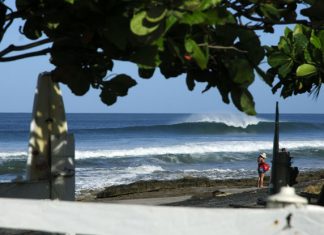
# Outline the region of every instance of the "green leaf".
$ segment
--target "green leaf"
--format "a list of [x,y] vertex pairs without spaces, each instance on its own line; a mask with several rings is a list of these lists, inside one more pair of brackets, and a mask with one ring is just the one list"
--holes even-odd
[[290,57],[286,55],[281,53],[282,52],[276,51],[278,52],[275,52],[269,55],[268,60],[269,65],[272,67],[277,67],[288,63],[292,60],[291,59]]
[[267,75],[266,74],[262,69],[257,66],[254,67],[254,68],[256,72],[261,78],[264,82],[265,81],[271,88],[272,80],[270,84],[268,82],[266,79],[267,79]]
[[272,68],[268,69],[264,77],[264,81],[271,87],[276,75],[276,69]]
[[173,25],[178,21],[177,17],[173,16],[175,15],[169,15],[171,16],[167,17],[166,21],[166,25],[165,32],[169,31],[170,27],[171,29]]
[[196,11],[191,13],[191,12],[183,14],[180,20],[179,19],[180,23],[191,25],[200,24],[205,22],[205,13],[198,11]]
[[117,96],[113,94],[108,92],[109,91],[102,90],[100,96],[102,102],[109,106],[114,104],[117,100]]
[[306,48],[304,52],[304,58],[307,63],[313,63],[313,60],[310,52],[308,48]]
[[299,24],[297,24],[294,29],[293,31],[293,35],[299,34],[303,34],[303,26]]
[[293,47],[294,45],[295,53],[299,54],[302,53],[303,53],[307,46],[309,42],[309,40],[304,34],[300,33],[296,34],[294,34],[294,42]]
[[167,9],[164,8],[166,7],[160,6],[156,6],[151,8],[147,11],[146,18],[147,20],[152,23],[156,23],[164,19],[167,13]]
[[314,30],[312,30],[312,34],[310,40],[311,43],[315,48],[320,49],[322,48],[321,42],[320,38],[315,35]]
[[66,0],[64,1],[70,4],[74,4],[76,0]]
[[78,96],[82,96],[88,92],[90,88],[90,83],[85,76],[85,74],[81,75],[80,73],[79,77],[75,77],[72,79],[69,80],[71,81],[67,84],[68,86],[74,94]]
[[[148,45],[153,45],[157,46],[157,41],[158,41],[162,38],[163,40],[163,36],[165,33],[165,25],[166,27],[165,21],[162,21],[159,25],[158,23],[158,28],[152,32],[146,35],[142,36],[137,35],[137,38],[132,37],[128,39],[134,40],[135,38],[135,44],[145,45],[150,46]],[[133,43],[129,40],[127,41],[128,45],[132,45]]]
[[119,74],[107,82],[107,86],[108,85],[110,89],[114,91],[116,95],[121,96],[126,96],[129,88],[130,88],[136,85],[137,83],[136,81],[129,76],[125,74]]
[[228,23],[232,23],[235,24],[236,22],[234,16],[224,7],[218,7],[215,9],[211,9],[205,12],[205,19],[206,23],[213,25],[224,25]]
[[292,34],[293,31],[289,28],[287,26],[284,31],[285,38],[286,36],[288,38],[290,34]]
[[36,18],[29,18],[25,23],[23,28],[23,32],[24,34],[28,39],[35,40],[41,37],[42,35],[42,33],[40,29],[40,20]]
[[186,0],[184,3],[184,7],[186,10],[193,11],[199,10],[199,9],[201,5],[201,4],[200,0]]
[[[103,31],[102,32],[103,35],[105,40],[107,40],[115,45],[118,49],[123,50],[125,50],[127,46],[128,41],[128,37],[130,33],[129,26],[129,20],[125,17],[118,15],[112,15],[106,20],[106,24],[107,28]],[[117,22],[119,23],[117,25],[116,21]]]
[[131,20],[130,25],[131,31],[135,34],[140,36],[144,36],[149,34],[156,30],[159,26],[160,25],[156,25],[151,27],[147,27],[143,25],[143,21],[147,15],[145,11],[143,11],[134,15],[132,19]]
[[255,107],[255,103],[254,102],[253,97],[249,91],[247,89],[243,88],[236,88],[231,91],[231,97],[234,104],[239,110],[244,112],[249,115],[256,115]]
[[143,67],[139,66],[138,71],[139,75],[141,78],[148,79],[152,77],[155,71],[155,68],[146,68],[145,66]]
[[141,47],[137,48],[130,57],[130,60],[135,63],[138,64],[153,67],[157,66],[159,62],[158,59],[157,54],[158,56],[158,48],[155,46],[147,46],[145,47]]
[[308,64],[303,64],[299,66],[296,71],[296,75],[299,77],[311,76],[316,74],[317,73],[317,69],[314,65]]
[[217,5],[221,3],[222,0],[202,0],[202,1],[200,5],[200,10],[205,10],[211,7],[217,6]]
[[182,14],[180,18],[180,22],[186,24],[190,25],[203,24],[219,25],[223,25],[227,23],[235,23],[235,19],[233,16],[227,9],[223,7],[221,9],[219,6],[219,8],[207,10],[203,12],[202,11],[198,11],[190,12]]
[[189,38],[186,38],[185,41],[185,48],[188,53],[193,57],[199,66],[202,70],[207,68],[208,60],[208,59],[201,49],[195,41]]
[[321,30],[320,32],[319,30],[318,37],[320,39],[322,51],[324,54],[324,30]]
[[57,66],[70,65],[80,65],[82,62],[82,54],[83,52],[82,47],[79,42],[74,40],[70,38],[65,38],[67,39],[58,40],[54,41],[52,46],[51,55],[51,63]]
[[324,14],[323,16],[324,8],[324,1],[322,0],[315,0],[314,2],[309,8],[303,9],[300,11],[302,15],[309,17],[311,20],[312,21],[320,21],[320,22],[324,20]]
[[194,89],[195,85],[195,83],[194,78],[190,72],[188,72],[186,78],[186,82],[187,88],[191,91]]
[[264,15],[266,17],[273,20],[277,20],[280,19],[280,11],[273,5],[275,4],[263,4],[261,3],[260,9],[261,11]]
[[30,1],[22,0],[16,0],[15,2],[17,10],[22,11],[23,11],[31,5],[31,2]]
[[129,76],[124,74],[120,74],[108,81],[104,81],[102,84],[101,88],[102,92],[101,91],[100,97],[103,103],[110,105],[114,104],[116,101],[118,96],[126,96],[128,92],[129,89],[137,84],[136,81]]
[[234,41],[237,39],[239,32],[236,31],[238,31],[237,28],[231,25],[225,25],[223,26],[218,26],[214,33],[214,37],[217,38],[217,41],[219,45],[233,45]]
[[52,73],[53,80],[67,84],[67,85],[74,94],[78,96],[81,96],[87,93],[90,88],[90,74],[85,71],[81,68],[77,66],[63,65],[64,66],[59,66],[55,68],[55,69]]
[[240,40],[236,45],[238,48],[244,51],[247,51],[248,58],[250,59],[253,65],[258,65],[264,57],[265,54],[264,49],[261,45],[259,38],[254,31],[248,30],[244,30],[240,29],[238,32],[238,36]]
[[290,73],[292,69],[294,64],[293,61],[291,61],[287,63],[282,65],[283,66],[280,66],[278,70],[278,74],[283,77],[285,77]]
[[237,59],[231,63],[228,69],[229,73],[232,78],[233,82],[240,85],[241,86],[248,87],[254,80],[254,73],[253,69],[248,61],[244,59]]
[[291,54],[292,50],[291,52],[291,46],[288,41],[286,37],[280,37],[280,40],[278,44],[278,49],[283,51],[286,54]]
[[[164,76],[165,78],[176,77],[180,75],[181,74],[185,73],[185,70],[183,65],[184,61],[180,59],[183,55],[183,50],[182,53],[180,52],[179,45],[171,40],[167,43],[169,45],[165,46],[169,48],[169,50],[165,50],[161,52],[160,53],[159,55],[161,62],[159,65],[159,68],[161,72]],[[181,46],[183,45],[182,43]]]
[[58,29],[58,27],[60,23],[56,22],[48,22],[47,24],[47,28],[51,30],[55,30],[57,27]]

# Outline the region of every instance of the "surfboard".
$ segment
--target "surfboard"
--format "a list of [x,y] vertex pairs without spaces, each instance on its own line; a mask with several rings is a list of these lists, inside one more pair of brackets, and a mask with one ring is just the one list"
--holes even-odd
[[51,146],[50,142],[51,136],[56,136],[57,138],[61,138],[67,135],[68,130],[64,106],[61,91],[58,84],[53,82],[49,73],[45,72],[39,75],[36,89],[34,99],[31,124],[30,125],[30,131],[28,148],[27,171],[26,179],[30,181],[48,179],[51,174]]

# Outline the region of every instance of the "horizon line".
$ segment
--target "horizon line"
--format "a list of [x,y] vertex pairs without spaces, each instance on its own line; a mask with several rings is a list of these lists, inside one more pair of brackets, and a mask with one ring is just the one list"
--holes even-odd
[[[247,114],[238,112],[178,112],[180,113],[174,112],[129,112],[84,112],[66,112],[66,114],[240,114],[248,116]],[[280,112],[280,114],[324,114],[324,113],[316,113],[318,112],[312,113],[291,112]],[[0,114],[32,114],[32,112],[0,112]],[[259,114],[276,114],[273,112],[265,112],[263,113],[258,113],[254,116],[256,116]],[[253,117],[253,115],[250,116]]]

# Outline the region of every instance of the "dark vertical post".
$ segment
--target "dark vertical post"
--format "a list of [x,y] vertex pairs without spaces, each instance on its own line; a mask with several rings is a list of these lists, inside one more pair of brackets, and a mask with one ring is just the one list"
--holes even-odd
[[291,176],[292,171],[296,170],[292,170],[290,153],[286,151],[279,151],[279,112],[278,103],[277,101],[276,106],[275,127],[273,147],[273,156],[271,172],[271,177],[269,189],[269,193],[271,194],[275,194],[279,192],[281,187],[289,185],[291,185],[295,182],[291,182]]
[[277,184],[278,180],[278,176],[277,171],[278,166],[279,148],[279,111],[278,102],[276,102],[275,124],[274,136],[273,147],[273,156],[272,161],[271,176],[270,180],[269,193],[272,194],[279,192],[279,185]]
[[279,150],[279,111],[278,102],[276,102],[276,106],[275,121],[275,130],[274,134],[273,151],[273,156],[278,156]]

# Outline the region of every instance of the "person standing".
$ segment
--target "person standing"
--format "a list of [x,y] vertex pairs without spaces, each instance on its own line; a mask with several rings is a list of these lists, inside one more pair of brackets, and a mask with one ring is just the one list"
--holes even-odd
[[262,188],[264,185],[263,186],[264,181],[264,177],[267,170],[268,171],[270,168],[269,164],[266,163],[265,160],[267,158],[266,153],[262,153],[258,156],[257,160],[258,166],[257,170],[258,172],[258,181],[257,186],[258,188]]

